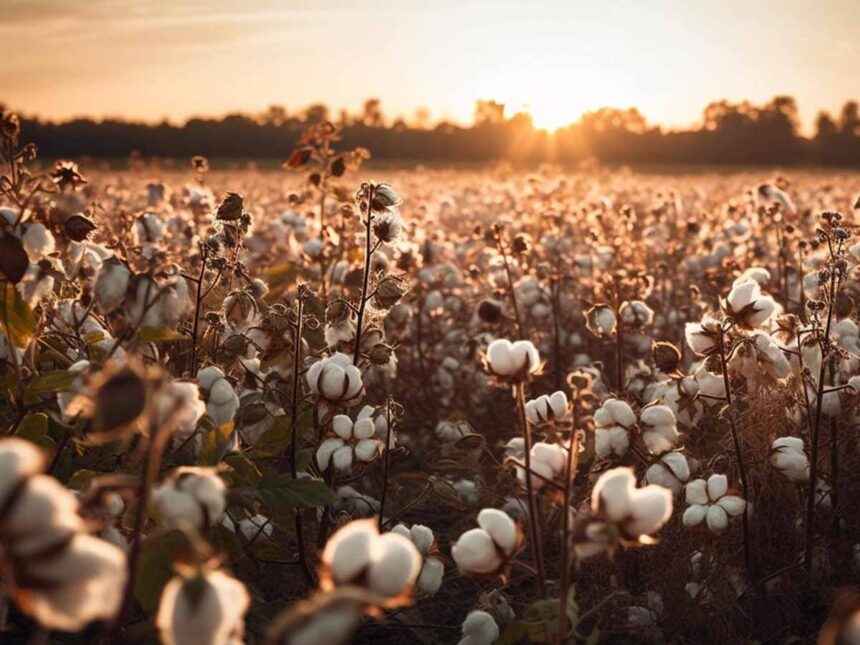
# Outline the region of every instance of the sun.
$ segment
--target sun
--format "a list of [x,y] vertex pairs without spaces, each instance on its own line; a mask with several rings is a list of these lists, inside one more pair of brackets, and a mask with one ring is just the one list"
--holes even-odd
[[571,109],[570,104],[553,101],[525,105],[525,111],[531,115],[534,124],[536,128],[543,129],[550,131],[555,131],[566,126],[580,118],[582,114],[582,110],[576,109]]

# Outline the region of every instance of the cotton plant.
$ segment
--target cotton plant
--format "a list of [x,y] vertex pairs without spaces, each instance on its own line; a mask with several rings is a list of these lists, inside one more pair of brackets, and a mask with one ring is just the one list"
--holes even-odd
[[316,362],[308,369],[306,379],[312,393],[322,401],[334,406],[345,406],[361,397],[364,387],[360,370],[354,365],[351,357],[343,353],[335,353],[329,357],[323,358]]

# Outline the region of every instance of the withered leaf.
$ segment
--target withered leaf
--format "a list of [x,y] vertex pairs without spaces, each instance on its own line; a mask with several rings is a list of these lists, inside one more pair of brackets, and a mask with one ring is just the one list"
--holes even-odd
[[233,192],[228,192],[221,204],[219,206],[216,215],[216,219],[223,221],[237,221],[242,215],[244,207],[244,201],[242,196]]
[[124,429],[141,416],[144,410],[146,402],[146,386],[144,380],[133,369],[126,367],[117,372],[100,386],[94,396],[93,416],[89,431],[96,434],[111,434]]
[[0,274],[13,284],[19,283],[23,277],[29,265],[29,258],[20,240],[10,233],[6,231],[0,239]]
[[294,150],[287,162],[283,165],[288,169],[295,169],[300,168],[308,162],[312,153],[312,148],[304,147]]

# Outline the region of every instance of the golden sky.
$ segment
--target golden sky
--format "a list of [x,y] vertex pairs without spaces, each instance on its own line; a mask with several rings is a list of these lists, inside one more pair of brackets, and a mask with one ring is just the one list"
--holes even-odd
[[230,110],[257,111],[277,102],[294,111],[316,101],[357,111],[366,97],[380,97],[386,115],[411,117],[417,107],[428,106],[432,117],[469,121],[477,98],[496,98],[514,109],[529,108],[538,126],[555,126],[601,106],[638,106],[651,122],[683,126],[697,121],[705,104],[714,99],[765,101],[779,92],[796,96],[806,125],[820,108],[836,111],[846,99],[860,99],[860,0],[670,0],[479,2],[443,0],[351,0],[0,0],[0,39],[5,53],[0,60],[0,101],[25,113],[57,118],[82,115],[181,120],[192,114],[218,115]]

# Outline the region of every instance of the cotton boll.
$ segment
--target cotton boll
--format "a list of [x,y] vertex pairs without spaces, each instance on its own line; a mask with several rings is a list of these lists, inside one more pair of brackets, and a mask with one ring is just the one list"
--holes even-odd
[[213,468],[179,467],[162,483],[152,490],[152,505],[155,515],[168,527],[177,526],[186,521],[199,529],[214,525],[222,520],[226,507],[226,486]]
[[462,628],[462,632],[463,638],[459,641],[458,645],[491,645],[499,638],[500,630],[495,620],[489,613],[480,610],[470,611],[463,623]]
[[463,533],[452,548],[452,557],[461,571],[472,573],[487,574],[497,571],[503,563],[497,551],[495,543],[488,533],[479,527]]
[[42,469],[44,461],[41,451],[31,442],[11,436],[0,441],[0,504],[5,504],[7,497],[13,489],[23,479],[36,474]]
[[331,536],[326,544],[321,557],[322,562],[328,566],[335,584],[347,584],[361,574],[367,567],[371,560],[371,548],[378,535],[374,520],[357,520],[348,524],[337,531]]
[[31,261],[35,262],[49,255],[55,251],[55,239],[49,230],[41,223],[35,222],[28,225],[21,241]]
[[770,461],[773,466],[792,482],[807,482],[809,478],[809,460],[806,455],[803,440],[796,437],[782,437],[775,440],[771,446]]
[[417,588],[424,594],[430,596],[435,595],[441,586],[444,574],[444,565],[441,560],[431,557],[425,560],[416,583]]
[[613,426],[611,427],[597,427],[595,430],[595,449],[597,456],[604,459],[614,455],[620,457],[626,453],[630,444],[630,438],[628,430],[621,426]]
[[167,583],[162,593],[155,622],[164,645],[183,645],[189,643],[199,643],[228,645],[242,641],[244,631],[243,616],[251,602],[244,584],[220,571],[213,571],[194,578],[175,577]]
[[686,458],[682,453],[674,452],[667,452],[661,456],[659,460],[647,468],[645,476],[646,483],[662,486],[670,490],[676,495],[680,494],[691,475],[690,468]]
[[[108,620],[114,618],[123,600],[127,574],[127,566],[125,552],[112,544],[83,533],[76,533],[65,548],[26,563],[22,585],[18,592],[27,594],[26,611],[45,627],[65,631],[79,631],[94,620]],[[45,584],[28,591],[26,578],[44,581]]]
[[343,403],[357,398],[363,389],[361,373],[352,363],[352,359],[345,354],[338,352],[329,357],[319,360],[309,368],[306,378],[312,392],[322,398],[333,403]]
[[510,555],[517,546],[518,538],[518,532],[515,524],[509,516],[503,512],[496,509],[488,508],[483,510],[478,514],[477,521],[478,525],[488,533],[493,540],[504,553]]
[[508,378],[536,373],[541,368],[539,352],[536,347],[529,341],[521,340],[513,342],[503,339],[497,339],[490,344],[487,350],[487,361],[490,371],[495,375]]
[[393,533],[387,533],[377,538],[372,546],[372,563],[367,572],[367,585],[374,592],[387,597],[397,596],[413,586],[421,570],[421,558],[413,543],[406,537]]

